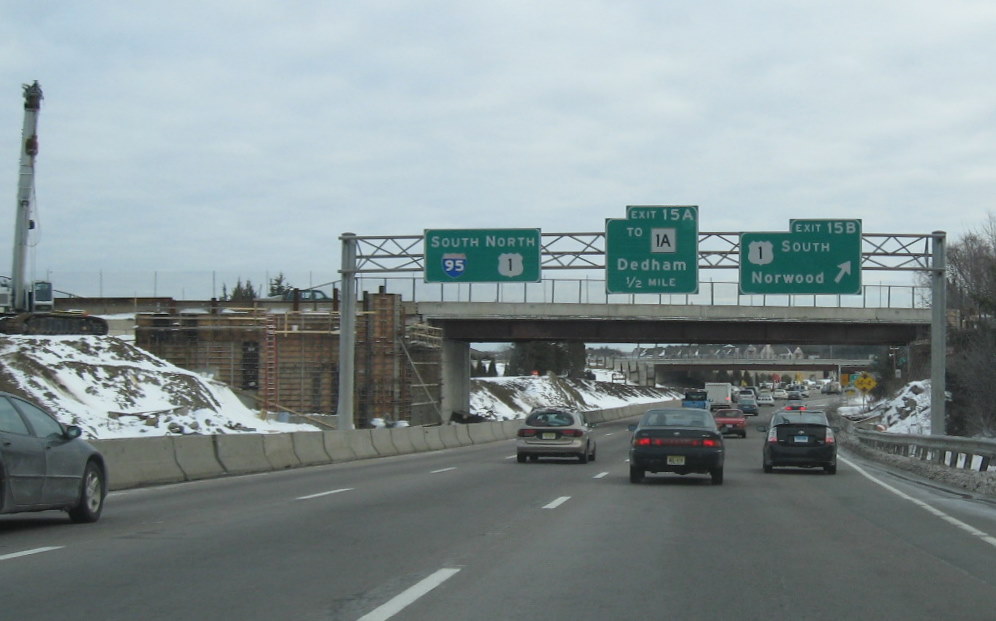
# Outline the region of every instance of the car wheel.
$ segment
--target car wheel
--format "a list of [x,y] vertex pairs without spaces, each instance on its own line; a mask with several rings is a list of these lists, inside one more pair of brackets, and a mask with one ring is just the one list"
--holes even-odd
[[523,454],[516,454],[516,459],[518,463],[525,463],[527,460],[527,456]]
[[643,481],[645,476],[645,472],[644,469],[632,466],[630,466],[630,483],[639,483]]
[[68,510],[68,515],[73,522],[82,523],[96,522],[101,514],[105,497],[105,482],[103,472],[93,461],[87,463],[82,479],[79,501],[77,505]]
[[587,464],[589,461],[589,456],[588,447],[586,446],[583,452],[578,455],[578,461],[582,464]]
[[828,465],[824,466],[824,471],[828,474],[832,474],[830,475],[836,474],[837,470],[837,468],[836,464],[830,464],[832,465]]
[[743,431],[741,434],[741,438],[744,439],[746,439],[747,434],[746,431]]
[[589,458],[593,463],[596,459],[596,452],[597,448],[593,448]]
[[773,466],[769,464],[765,463],[764,465],[763,463],[763,471],[766,473],[771,473],[773,470]]
[[724,472],[723,468],[719,468],[710,471],[712,483],[714,485],[723,485]]

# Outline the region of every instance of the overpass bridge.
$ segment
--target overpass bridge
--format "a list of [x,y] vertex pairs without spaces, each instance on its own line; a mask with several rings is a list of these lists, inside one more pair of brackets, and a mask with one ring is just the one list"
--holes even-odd
[[[860,233],[860,271],[921,272],[931,274],[930,308],[918,308],[916,299],[906,308],[881,307],[844,308],[842,298],[857,298],[867,302],[867,285],[862,284],[860,296],[820,295],[825,305],[819,305],[817,295],[784,295],[784,306],[769,306],[762,295],[762,306],[744,306],[738,289],[733,305],[716,299],[695,299],[659,295],[605,294],[604,303],[579,302],[570,304],[530,300],[528,283],[496,283],[494,301],[470,302],[470,287],[465,301],[414,301],[416,313],[423,321],[441,328],[443,337],[442,411],[467,410],[469,395],[470,342],[508,342],[534,340],[577,340],[594,343],[751,343],[907,345],[930,336],[932,353],[931,374],[934,379],[933,422],[941,434],[944,428],[944,334],[946,329],[944,231],[926,235]],[[342,236],[342,322],[341,326],[339,412],[352,414],[353,347],[357,277],[409,272],[427,273],[424,236],[359,236],[346,232]],[[588,233],[541,233],[541,270],[584,270],[606,274],[606,232]],[[697,267],[705,270],[740,269],[742,232],[699,233],[696,251]],[[503,286],[523,287],[522,301],[503,302]],[[813,306],[799,306],[794,302],[812,297]]]

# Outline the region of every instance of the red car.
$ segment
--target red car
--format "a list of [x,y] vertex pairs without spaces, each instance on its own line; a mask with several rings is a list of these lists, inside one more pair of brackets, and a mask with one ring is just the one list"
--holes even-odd
[[747,423],[745,413],[739,409],[721,409],[715,411],[713,414],[717,428],[723,434],[733,434],[738,435],[742,438],[746,438],[746,429]]

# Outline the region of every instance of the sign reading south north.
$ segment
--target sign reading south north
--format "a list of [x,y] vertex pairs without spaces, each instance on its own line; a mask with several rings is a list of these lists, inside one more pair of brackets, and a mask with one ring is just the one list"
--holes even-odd
[[743,232],[740,237],[740,293],[745,294],[859,294],[861,290],[861,245],[862,233],[861,220],[838,220],[792,219],[789,232]]
[[437,229],[424,231],[424,280],[429,283],[516,282],[539,282],[541,278],[541,229]]
[[698,293],[698,206],[628,206],[626,219],[607,219],[606,224],[606,293]]

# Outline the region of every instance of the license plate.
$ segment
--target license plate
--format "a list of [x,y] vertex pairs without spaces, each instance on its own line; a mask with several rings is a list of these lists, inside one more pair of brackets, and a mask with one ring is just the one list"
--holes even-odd
[[797,443],[808,443],[809,441],[809,437],[807,436],[794,436],[794,442]]
[[666,457],[666,464],[669,465],[680,466],[685,465],[685,456],[670,456],[670,455]]
[[541,439],[546,440],[554,440],[558,437],[556,433],[542,433],[541,435]]

